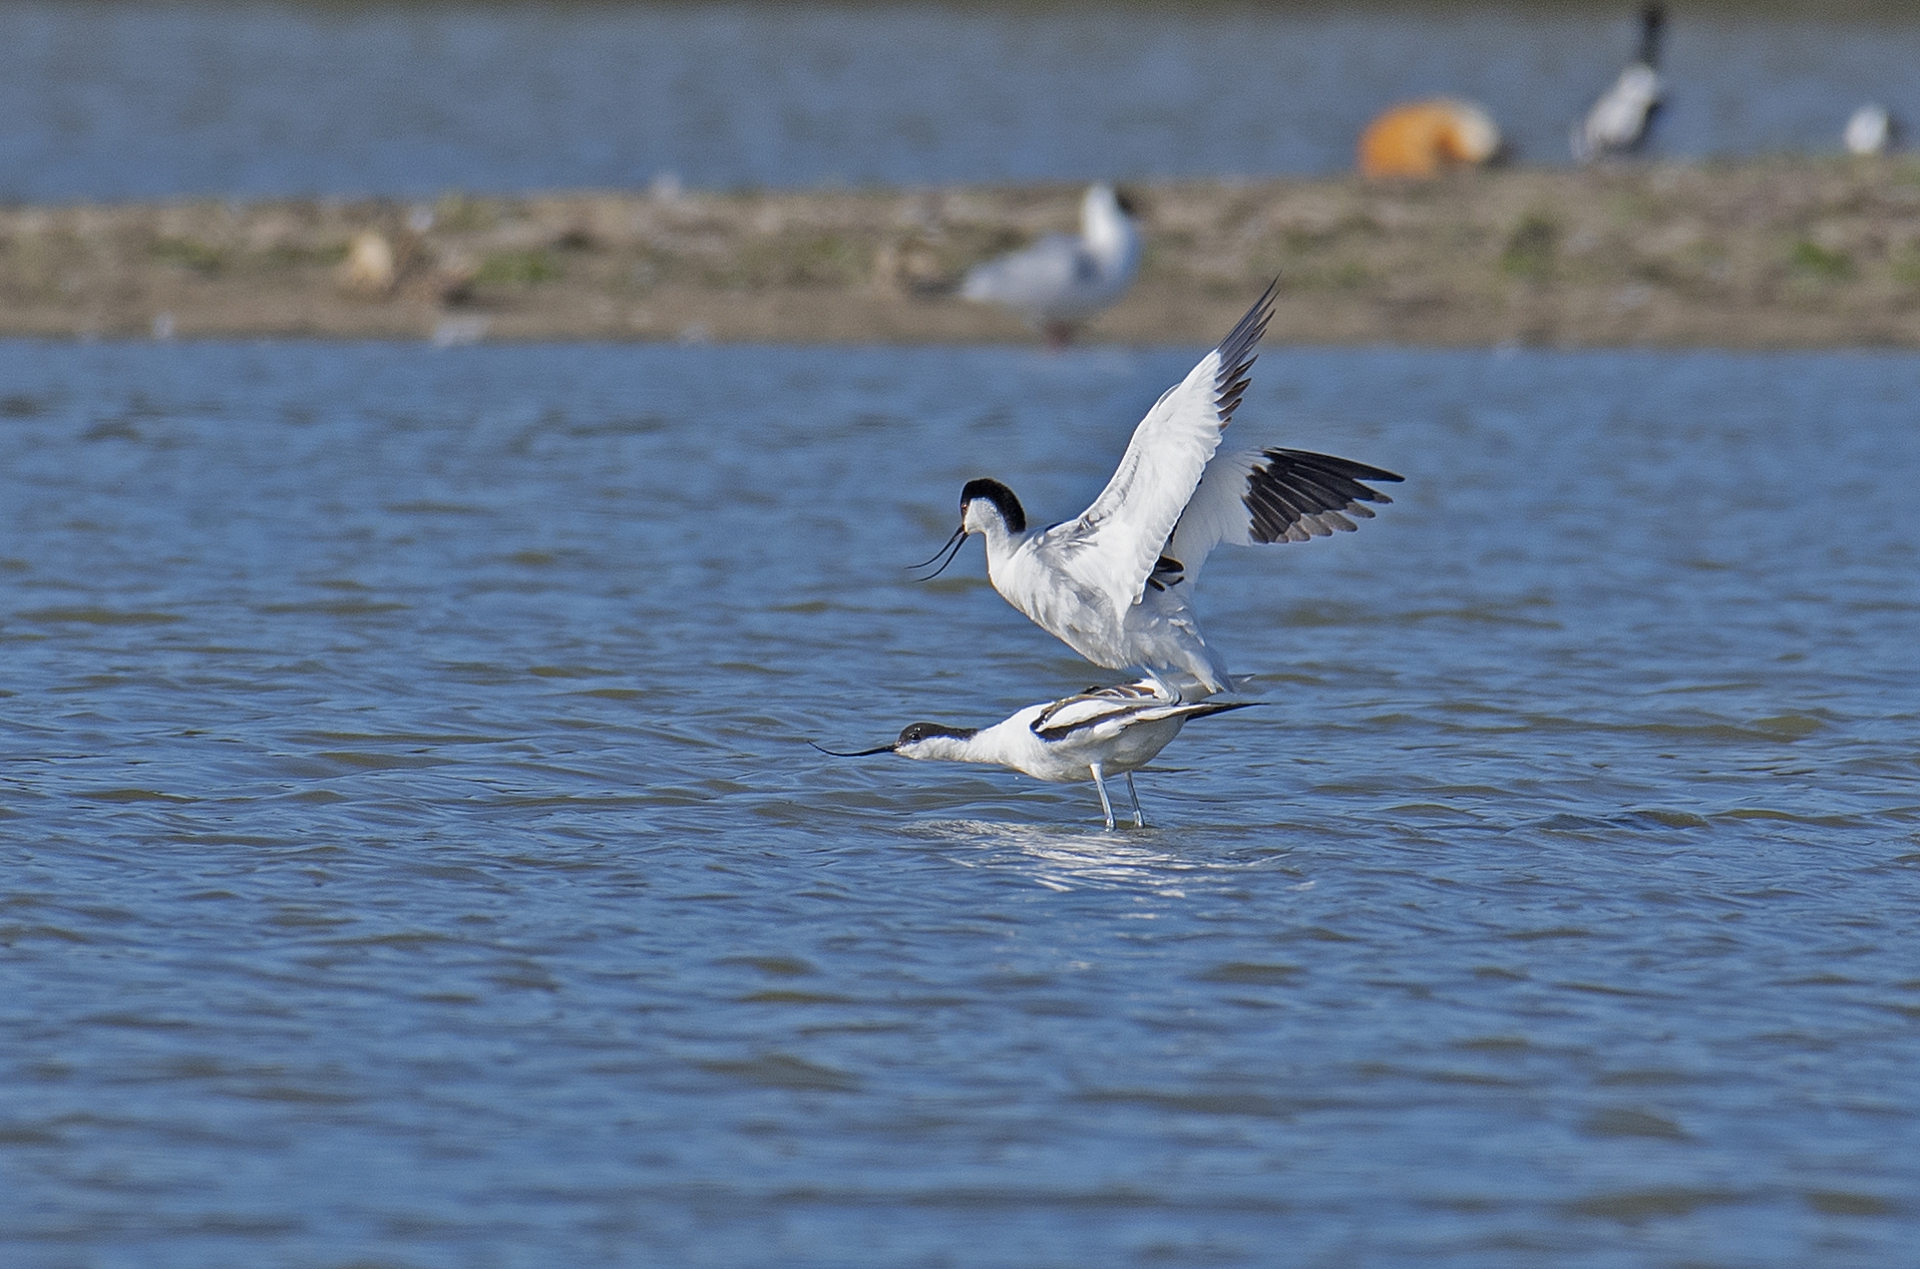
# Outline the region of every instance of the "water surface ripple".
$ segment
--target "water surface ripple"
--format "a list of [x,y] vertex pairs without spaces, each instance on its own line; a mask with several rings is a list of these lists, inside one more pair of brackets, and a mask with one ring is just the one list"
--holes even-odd
[[[1361,5],[1136,3],[1067,4],[499,3],[489,0],[349,4],[276,0],[130,4],[101,0],[8,0],[0,23],[0,199],[32,200],[375,194],[429,199],[449,189],[493,191],[642,185],[668,171],[699,187],[773,187],[1324,173],[1349,170],[1358,133],[1387,103],[1444,93],[1484,102],[1526,163],[1568,164],[1568,130],[1636,48],[1635,3],[1465,3],[1454,0],[1385,0]],[[1838,154],[1843,123],[1862,101],[1879,101],[1908,121],[1920,116],[1920,21],[1910,5],[1851,1],[1840,14],[1810,5],[1676,5],[1662,64],[1671,86],[1650,150],[1660,156],[1752,155],[1788,149]]]
[[1269,350],[1235,431],[1384,464],[1409,476],[1379,520],[1338,541],[1217,556],[1201,590],[1209,631],[1268,707],[1198,723],[1139,781],[1154,829],[1103,834],[1092,794],[982,769],[822,758],[802,742],[874,743],[916,718],[975,723],[1099,678],[986,589],[977,547],[931,586],[904,573],[948,532],[964,478],[1000,474],[1040,517],[1068,515],[1097,490],[1139,412],[1191,362],[1191,352],[564,347],[6,344],[0,358],[0,1261],[19,1266],[1184,1265],[1311,1265],[1861,1265],[1898,1263],[1920,1236],[1920,858],[1915,631],[1920,612],[1920,358]]

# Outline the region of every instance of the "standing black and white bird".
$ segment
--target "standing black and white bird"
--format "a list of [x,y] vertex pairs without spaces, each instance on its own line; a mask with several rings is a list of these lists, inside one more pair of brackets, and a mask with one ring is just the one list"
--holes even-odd
[[1271,285],[1226,338],[1145,414],[1107,487],[1080,517],[1049,527],[1029,529],[1024,509],[1009,487],[992,478],[969,481],[960,494],[961,525],[933,559],[944,571],[972,533],[984,536],[991,584],[1016,608],[1098,666],[1141,670],[1188,700],[1232,689],[1226,664],[1201,636],[1190,602],[1201,568],[1215,545],[1303,541],[1356,527],[1347,516],[1373,518],[1365,504],[1392,501],[1361,481],[1398,482],[1403,478],[1389,471],[1326,455],[1276,448],[1215,454],[1246,388],[1255,348],[1270,319],[1277,284]]
[[909,725],[893,743],[850,753],[821,749],[834,756],[857,757],[889,752],[919,760],[971,762],[1009,767],[1039,780],[1062,783],[1092,780],[1099,795],[1107,829],[1115,828],[1113,808],[1104,780],[1117,773],[1125,776],[1136,828],[1146,826],[1131,775],[1158,755],[1190,719],[1244,708],[1258,702],[1183,702],[1149,679],[1129,685],[1090,689],[1085,693],[1024,708],[1002,722],[984,729],[960,728],[925,722]]
[[1058,347],[1069,343],[1075,326],[1116,302],[1129,288],[1137,272],[1142,246],[1131,203],[1111,185],[1099,182],[1087,190],[1082,202],[1080,235],[1049,234],[1025,248],[971,269],[959,292],[968,300],[998,304],[1011,310],[1046,334],[1049,344]]
[[1583,119],[1572,127],[1571,148],[1576,161],[1584,163],[1609,155],[1632,152],[1644,142],[1663,99],[1664,87],[1658,72],[1660,44],[1665,22],[1664,7],[1658,3],[1650,3],[1641,12],[1641,41],[1637,59],[1622,70],[1614,83],[1591,106]]

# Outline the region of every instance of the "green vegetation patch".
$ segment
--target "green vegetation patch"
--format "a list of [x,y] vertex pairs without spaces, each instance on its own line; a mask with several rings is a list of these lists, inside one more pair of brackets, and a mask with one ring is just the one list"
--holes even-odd
[[850,285],[864,281],[868,277],[870,254],[846,237],[837,234],[813,232],[784,235],[743,245],[730,263],[717,271],[722,284],[753,286],[793,286]]
[[497,209],[481,201],[456,192],[450,192],[441,196],[434,205],[434,227],[440,231],[453,233],[479,231],[492,228],[499,219]]
[[1804,275],[1827,281],[1843,281],[1854,275],[1854,265],[1850,256],[1844,251],[1826,248],[1809,239],[1802,239],[1792,247],[1790,261],[1795,270]]
[[549,251],[543,248],[526,250],[495,252],[484,259],[473,279],[478,285],[529,286],[557,280],[562,276],[562,270]]
[[193,239],[169,238],[155,241],[149,251],[157,260],[205,274],[219,273],[228,264],[227,253],[221,249]]
[[267,248],[257,256],[259,265],[271,270],[308,267],[335,267],[347,258],[349,247],[344,243],[309,245],[282,243]]
[[1562,232],[1558,221],[1545,213],[1532,212],[1523,217],[1509,236],[1502,250],[1500,261],[1501,268],[1509,274],[1525,277],[1542,277],[1551,270],[1557,254]]

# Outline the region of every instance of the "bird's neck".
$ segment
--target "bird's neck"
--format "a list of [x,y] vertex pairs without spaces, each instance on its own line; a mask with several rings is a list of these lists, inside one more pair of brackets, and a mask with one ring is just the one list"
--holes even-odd
[[992,763],[998,761],[995,757],[985,752],[979,742],[980,734],[965,736],[930,736],[920,739],[901,751],[904,755],[917,760]]
[[996,516],[988,517],[980,531],[984,541],[990,579],[1003,575],[1007,564],[1019,546],[1030,536],[1031,532],[1013,533],[1004,521]]
[[1111,202],[1094,202],[1087,207],[1083,220],[1083,238],[1089,250],[1109,268],[1124,267],[1139,251],[1138,234],[1130,219]]
[[1641,64],[1657,69],[1663,19],[1650,9],[1643,18],[1640,46],[1638,60]]

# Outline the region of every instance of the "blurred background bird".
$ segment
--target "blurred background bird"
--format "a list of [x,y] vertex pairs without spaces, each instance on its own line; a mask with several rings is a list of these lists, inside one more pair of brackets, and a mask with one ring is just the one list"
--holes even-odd
[[1077,326],[1119,300],[1134,281],[1143,247],[1131,200],[1105,182],[1093,184],[1083,197],[1080,234],[1049,234],[1025,248],[971,269],[959,292],[968,300],[998,304],[1011,310],[1044,333],[1050,348],[1069,344]]
[[1490,115],[1476,104],[1458,99],[1442,98],[1395,105],[1376,117],[1363,132],[1358,143],[1358,168],[1368,178],[1427,178],[1451,168],[1480,166],[1496,160],[1503,147],[1501,133]]
[[1637,59],[1622,70],[1613,85],[1600,96],[1571,131],[1572,157],[1583,164],[1608,155],[1632,152],[1645,142],[1662,101],[1665,88],[1658,73],[1658,59],[1665,22],[1664,7],[1658,3],[1646,5],[1641,14],[1641,41]]
[[1851,115],[1843,131],[1843,143],[1849,153],[1858,156],[1871,156],[1886,153],[1898,137],[1898,125],[1886,108],[1877,104],[1869,103],[1861,106]]

